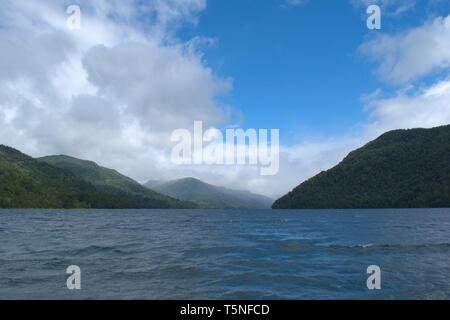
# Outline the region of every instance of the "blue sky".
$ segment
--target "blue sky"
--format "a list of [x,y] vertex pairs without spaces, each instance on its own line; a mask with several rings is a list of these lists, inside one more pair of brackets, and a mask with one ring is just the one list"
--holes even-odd
[[[365,22],[355,15],[350,4],[338,5],[334,0],[325,11],[322,4],[316,2],[284,9],[279,7],[279,1],[243,1],[239,3],[240,10],[235,9],[239,1],[217,1],[211,3],[201,17],[197,28],[190,30],[212,37],[217,37],[217,45],[206,51],[205,58],[213,69],[226,76],[231,76],[234,81],[234,88],[226,102],[239,108],[244,114],[244,127],[265,127],[281,129],[281,139],[299,139],[288,133],[301,132],[310,134],[314,132],[323,134],[341,132],[362,119],[361,109],[357,102],[360,93],[369,90],[371,86],[367,70],[355,57],[355,50],[366,32]],[[347,90],[350,86],[355,90]]]
[[360,101],[361,95],[370,93],[379,88],[388,93],[397,90],[398,86],[385,83],[376,75],[374,64],[357,51],[360,45],[378,33],[396,33],[421,24],[437,15],[449,13],[450,3],[443,1],[418,1],[415,6],[401,14],[393,15],[389,6],[382,6],[382,30],[369,30],[366,26],[366,6],[356,6],[349,1],[336,1],[322,0],[308,1],[300,5],[288,5],[282,7],[279,0],[258,1],[252,0],[235,0],[225,1],[217,0],[208,2],[207,7],[199,16],[197,25],[188,24],[178,32],[181,39],[187,40],[198,35],[215,39],[217,43],[205,50],[205,61],[219,76],[232,77],[234,86],[229,95],[222,97],[221,101],[241,110],[244,116],[243,126],[254,128],[280,128],[282,142],[289,144],[301,142],[304,138],[315,139],[330,135],[345,134],[359,129],[359,123],[366,122],[368,115]]

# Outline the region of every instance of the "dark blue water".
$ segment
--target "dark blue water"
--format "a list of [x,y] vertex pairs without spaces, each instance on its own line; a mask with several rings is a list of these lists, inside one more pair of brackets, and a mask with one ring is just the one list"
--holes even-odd
[[[407,209],[402,210],[340,210],[272,211],[268,210],[238,211],[202,210],[140,210],[96,211],[0,210],[0,299],[236,299],[450,299],[450,209]],[[78,265],[81,269],[81,290],[67,290],[65,269],[70,265]],[[367,290],[368,265],[378,265],[381,269],[381,290]]]

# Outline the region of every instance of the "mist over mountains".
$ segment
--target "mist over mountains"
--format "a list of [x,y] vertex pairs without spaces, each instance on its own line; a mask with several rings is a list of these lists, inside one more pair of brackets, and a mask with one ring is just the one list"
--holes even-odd
[[241,190],[235,190],[223,187],[215,186],[194,178],[185,178],[166,182],[162,181],[159,182],[154,180],[149,181],[145,185],[160,193],[179,199],[193,201],[199,204],[202,208],[217,209],[267,209],[271,207],[273,200],[265,196],[251,193],[252,192]]

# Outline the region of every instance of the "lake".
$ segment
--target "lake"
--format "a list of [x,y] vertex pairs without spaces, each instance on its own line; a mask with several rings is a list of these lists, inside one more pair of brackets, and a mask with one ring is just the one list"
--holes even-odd
[[[0,210],[0,299],[450,299],[450,209],[381,209],[377,210],[44,210]],[[81,290],[68,290],[66,268],[75,264],[81,268]],[[381,290],[367,289],[367,268],[373,264],[381,268]]]

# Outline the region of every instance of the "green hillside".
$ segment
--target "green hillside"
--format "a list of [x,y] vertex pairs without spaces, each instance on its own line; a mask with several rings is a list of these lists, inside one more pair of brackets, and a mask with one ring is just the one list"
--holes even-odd
[[98,190],[123,197],[129,199],[134,203],[136,208],[193,208],[197,207],[193,202],[178,200],[156,192],[121,174],[114,170],[102,167],[91,161],[82,160],[67,156],[60,155],[58,156],[51,156],[39,158],[38,161],[49,164],[56,167],[68,170],[78,177],[93,184]]
[[335,167],[308,180],[274,203],[272,208],[373,208],[450,207],[450,125],[429,129],[396,130],[388,132],[359,149],[350,153],[342,162]]
[[39,162],[32,158],[12,148],[6,146],[0,145],[0,208],[108,208],[129,207],[132,203],[124,198],[107,194],[103,192],[99,192],[91,183],[81,180],[69,171],[51,166],[45,163]]
[[153,189],[161,193],[180,199],[193,201],[197,203],[203,208],[228,209],[248,208],[257,209],[270,208],[273,201],[269,198],[264,196],[251,193],[247,191],[233,190],[208,184],[197,179],[191,178],[186,178],[155,185],[152,181]]

